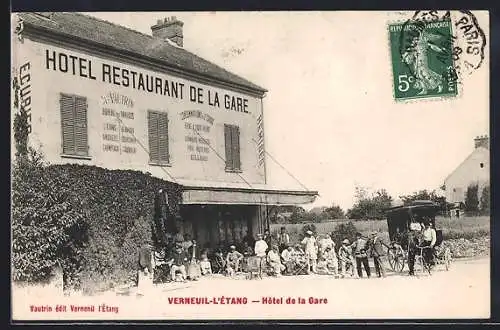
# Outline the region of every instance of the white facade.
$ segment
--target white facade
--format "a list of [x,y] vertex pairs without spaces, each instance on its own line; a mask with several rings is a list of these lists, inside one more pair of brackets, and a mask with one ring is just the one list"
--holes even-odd
[[448,202],[464,202],[467,189],[471,184],[478,184],[478,193],[481,194],[483,187],[490,184],[490,160],[489,149],[481,146],[478,146],[445,180],[445,188],[446,198]]
[[[54,164],[65,163],[77,163],[115,169],[131,169],[146,172],[166,180],[179,179],[224,182],[242,182],[242,175],[248,183],[265,184],[264,160],[262,156],[263,142],[262,105],[261,98],[232,91],[190,80],[164,72],[153,71],[139,66],[83,51],[32,40],[26,37],[22,42],[18,41],[14,44],[13,55],[21,89],[21,100],[29,111],[31,130],[29,137],[30,144],[43,152],[47,161]],[[88,155],[68,155],[63,153],[60,101],[62,94],[74,95],[86,98],[87,104]],[[148,110],[166,113],[168,117],[168,151],[169,161],[161,166],[152,165],[148,151]],[[241,171],[225,171],[225,149],[224,124],[239,126]]]

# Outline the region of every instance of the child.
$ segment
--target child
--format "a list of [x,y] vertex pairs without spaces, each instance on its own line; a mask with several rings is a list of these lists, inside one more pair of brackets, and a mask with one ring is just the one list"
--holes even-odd
[[200,268],[201,266],[201,274],[204,275],[212,274],[212,270],[210,261],[209,260],[206,252],[201,255]]

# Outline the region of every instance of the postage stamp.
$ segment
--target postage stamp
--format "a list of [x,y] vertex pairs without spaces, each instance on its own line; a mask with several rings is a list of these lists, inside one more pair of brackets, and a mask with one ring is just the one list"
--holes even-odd
[[409,22],[389,25],[394,89],[394,96],[396,100],[431,97],[457,96],[457,79],[453,64],[452,46],[450,42],[451,30],[451,20],[442,20],[430,23],[416,22]]
[[473,14],[468,11],[442,11],[417,11],[409,20],[389,25],[389,33],[393,78],[393,92],[395,100],[401,100],[421,98],[433,98],[456,97],[459,93],[459,86],[464,74],[470,74],[480,67],[484,59],[484,50],[486,39]]

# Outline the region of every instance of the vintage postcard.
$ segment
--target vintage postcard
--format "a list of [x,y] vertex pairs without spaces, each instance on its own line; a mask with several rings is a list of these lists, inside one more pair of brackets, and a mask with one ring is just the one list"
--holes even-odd
[[442,11],[206,12],[16,12],[11,14],[12,240],[12,321],[159,320],[263,320],[486,319],[490,317],[489,13],[485,11]]

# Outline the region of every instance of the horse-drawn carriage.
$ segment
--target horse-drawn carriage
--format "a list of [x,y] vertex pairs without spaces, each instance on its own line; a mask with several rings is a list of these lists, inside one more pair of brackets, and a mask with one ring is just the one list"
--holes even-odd
[[389,235],[391,244],[388,249],[388,262],[393,271],[398,272],[402,272],[408,262],[408,254],[410,249],[411,239],[415,237],[418,244],[416,245],[415,262],[415,271],[426,271],[430,274],[432,263],[427,263],[424,257],[425,250],[431,247],[424,247],[419,244],[422,242],[421,231],[420,229],[424,221],[430,221],[432,227],[436,229],[436,242],[434,246],[432,256],[435,264],[443,264],[447,271],[451,264],[451,252],[449,248],[443,246],[443,239],[442,230],[435,228],[435,217],[440,207],[435,202],[424,200],[426,201],[415,201],[408,205],[394,207],[386,210]]

